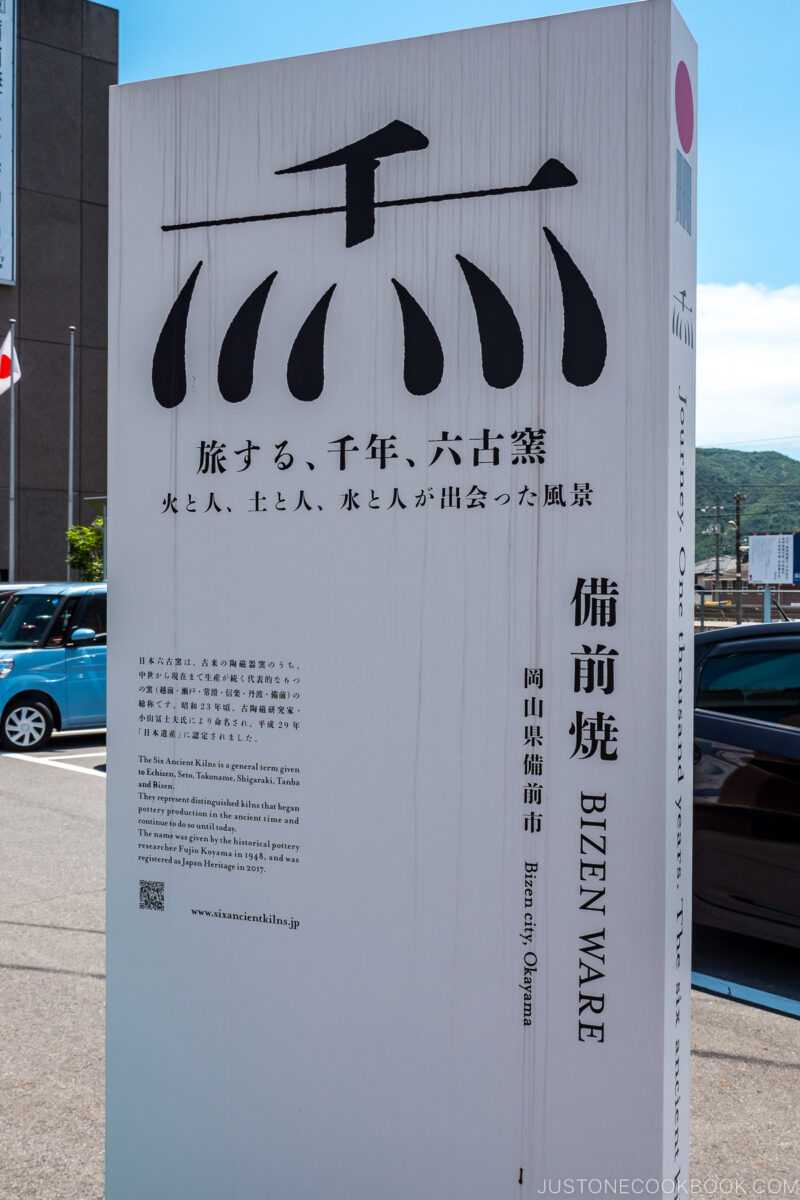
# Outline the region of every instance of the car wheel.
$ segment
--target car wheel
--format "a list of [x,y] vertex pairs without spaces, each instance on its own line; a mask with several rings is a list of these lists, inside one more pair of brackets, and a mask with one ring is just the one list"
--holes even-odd
[[51,712],[42,701],[19,699],[11,702],[4,711],[0,728],[0,743],[5,750],[14,751],[30,751],[40,749],[48,743],[52,735],[54,724]]

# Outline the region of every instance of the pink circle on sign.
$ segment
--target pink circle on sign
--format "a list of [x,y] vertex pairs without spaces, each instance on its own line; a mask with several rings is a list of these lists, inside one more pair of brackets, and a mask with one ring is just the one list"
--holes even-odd
[[688,68],[683,60],[678,65],[675,80],[675,106],[677,125],[680,142],[684,152],[688,154],[692,147],[694,128],[694,106],[692,88]]

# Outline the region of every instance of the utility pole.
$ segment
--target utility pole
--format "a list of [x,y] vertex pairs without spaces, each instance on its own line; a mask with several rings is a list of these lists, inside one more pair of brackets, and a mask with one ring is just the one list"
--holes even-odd
[[715,513],[716,520],[713,524],[702,530],[703,535],[713,534],[715,538],[715,575],[714,592],[717,602],[719,601],[720,581],[720,547],[722,531],[721,514],[724,510],[724,506],[720,504],[718,496],[713,505],[701,508],[700,512],[704,514],[708,512],[710,507]]
[[10,366],[9,427],[9,448],[10,452],[9,467],[9,515],[8,556],[9,560],[8,581],[16,581],[16,433],[14,356],[16,319],[11,318],[9,322],[10,326]]
[[736,622],[738,626],[742,623],[742,592],[741,529],[741,504],[748,499],[737,491],[735,498],[736,507],[735,524],[736,546],[736,578],[737,600],[737,611]]
[[[74,486],[74,398],[75,336],[76,326],[69,326],[69,399],[68,474],[67,521],[67,531],[72,528],[74,520],[73,502]],[[71,579],[71,568],[67,561],[67,579]]]

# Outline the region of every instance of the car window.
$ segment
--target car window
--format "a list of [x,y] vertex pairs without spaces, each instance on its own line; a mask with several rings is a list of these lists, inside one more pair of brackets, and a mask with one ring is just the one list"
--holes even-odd
[[89,628],[94,630],[97,635],[96,642],[105,642],[107,630],[106,621],[107,597],[104,593],[97,593],[84,598],[84,602],[77,614],[71,628]]
[[711,656],[702,666],[696,703],[699,708],[731,715],[737,715],[772,723],[800,726],[800,650],[784,650],[778,648],[755,652],[736,652]]
[[57,647],[65,644],[75,611],[80,599],[79,595],[67,598],[54,623],[47,641],[47,647]]
[[0,648],[15,649],[23,649],[39,647],[43,644],[43,640],[61,600],[58,594],[24,593],[14,595],[0,614]]

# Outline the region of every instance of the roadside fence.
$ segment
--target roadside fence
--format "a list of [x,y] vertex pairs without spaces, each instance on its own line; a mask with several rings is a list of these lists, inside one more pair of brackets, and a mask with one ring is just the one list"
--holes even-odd
[[696,630],[746,623],[776,622],[800,620],[800,587],[777,587],[753,586],[739,590],[727,588],[695,589],[695,626]]

